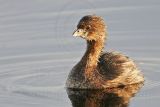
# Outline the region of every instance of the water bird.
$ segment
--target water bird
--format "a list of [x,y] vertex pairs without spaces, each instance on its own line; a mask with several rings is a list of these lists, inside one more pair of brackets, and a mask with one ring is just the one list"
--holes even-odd
[[86,51],[81,59],[73,68],[69,74],[66,82],[66,86],[67,88],[88,89],[101,89],[108,88],[121,87],[132,84],[143,83],[144,79],[143,75],[133,60],[127,56],[122,54],[122,53],[116,51],[108,52],[104,52],[104,48],[106,39],[108,35],[107,28],[104,21],[102,17],[95,15],[87,15],[83,17],[82,17],[79,22],[77,26],[77,29],[74,31],[73,36],[78,37],[80,37],[86,40],[87,46],[87,47]]

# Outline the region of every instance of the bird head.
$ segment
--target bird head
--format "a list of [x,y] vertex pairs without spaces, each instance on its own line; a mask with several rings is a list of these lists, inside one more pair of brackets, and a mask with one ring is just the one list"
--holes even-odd
[[101,17],[94,15],[89,15],[82,17],[82,18],[79,22],[77,26],[77,29],[73,32],[73,36],[77,37],[81,37],[85,39],[90,41],[95,40],[95,41],[101,38],[105,38],[106,34],[106,29],[104,21]]

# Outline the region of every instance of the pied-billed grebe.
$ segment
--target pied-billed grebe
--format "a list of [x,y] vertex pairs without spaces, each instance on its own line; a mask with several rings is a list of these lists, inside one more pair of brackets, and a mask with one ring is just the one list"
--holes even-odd
[[87,15],[82,18],[79,22],[77,26],[77,30],[73,32],[73,36],[80,37],[84,38],[87,42],[87,49],[84,55],[78,64],[74,66],[69,75],[66,83],[66,87],[69,88],[91,89],[99,89],[110,88],[128,85],[130,84],[134,84],[143,82],[144,80],[143,76],[133,61],[133,60],[122,54],[117,52],[108,52],[104,53],[103,50],[105,44],[106,34],[107,36],[106,27],[104,21],[101,17],[94,15]]

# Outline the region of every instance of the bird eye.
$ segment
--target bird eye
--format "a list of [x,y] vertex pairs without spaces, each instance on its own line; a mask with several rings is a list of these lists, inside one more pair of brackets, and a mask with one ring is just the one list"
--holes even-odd
[[77,31],[78,33],[83,32],[83,29],[78,29]]

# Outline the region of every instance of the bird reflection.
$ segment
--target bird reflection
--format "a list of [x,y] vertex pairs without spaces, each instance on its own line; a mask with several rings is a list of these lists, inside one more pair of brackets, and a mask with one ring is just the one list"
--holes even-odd
[[131,98],[136,94],[143,85],[144,84],[134,84],[136,85],[131,85],[123,87],[109,89],[97,90],[87,90],[71,89],[67,89],[67,93],[69,98],[71,101],[73,107],[128,107],[130,99]]

